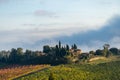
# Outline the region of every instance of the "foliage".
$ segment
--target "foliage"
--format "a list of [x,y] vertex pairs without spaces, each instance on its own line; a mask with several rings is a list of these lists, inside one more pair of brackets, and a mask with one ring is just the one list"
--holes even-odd
[[[108,59],[110,59],[111,55],[117,55],[117,57],[120,53],[120,50],[116,48],[107,49],[111,46],[108,44],[106,44],[102,47],[104,47],[102,50],[98,49],[95,51],[91,51],[88,53],[81,53],[81,49],[77,49],[77,45],[75,44],[70,48],[68,44],[65,45],[67,46],[63,46],[59,40],[59,44],[54,46],[55,47],[51,47],[48,45],[43,46],[43,52],[41,51],[36,51],[28,50],[28,48],[25,52],[22,48],[16,48],[18,49],[13,48],[9,51],[0,51],[0,60],[1,66],[0,64],[0,80],[4,80],[9,79],[9,78],[18,76],[22,74],[23,75],[35,70],[41,69],[41,66],[35,67],[33,65],[38,64],[49,64],[53,65],[66,64],[70,64],[68,65],[62,65],[50,68],[50,69],[32,74],[27,76],[24,76],[17,80],[118,80],[120,79],[119,74],[120,70],[118,66],[120,66],[120,61],[116,62],[114,62],[100,64],[94,65],[96,64],[91,64],[91,61],[89,60],[95,60],[98,58],[99,60],[100,56],[102,60],[97,61],[99,64],[99,62],[103,62],[103,57],[107,62],[107,58]],[[9,64],[7,68],[6,69],[4,63]],[[31,65],[33,66],[22,66],[23,64],[26,65]],[[13,65],[13,64],[17,64],[18,65]],[[108,62],[111,61],[109,60],[108,60]],[[1,68],[1,67],[5,67],[4,68]]]
[[43,45],[43,52],[45,53],[49,53],[50,52],[50,48],[49,45],[45,45],[44,47]]
[[0,51],[0,62],[10,64],[48,64],[55,65],[62,64],[73,63],[86,62],[90,59],[96,57],[94,56],[99,56],[110,57],[112,55],[119,55],[120,51],[119,49],[115,48],[107,49],[111,46],[108,44],[106,44],[104,45],[102,50],[98,49],[95,51],[91,51],[88,53],[81,53],[81,50],[79,49],[77,49],[77,45],[75,44],[73,44],[71,48],[70,48],[68,44],[67,44],[64,46],[62,45],[60,41],[59,42],[57,45],[50,47],[52,46],[47,45],[43,46],[43,52],[41,51],[36,51],[28,50],[28,49],[24,51],[22,48],[16,48],[18,49],[13,48],[9,51]]
[[114,54],[112,55],[119,55],[120,53],[119,49],[115,48],[110,48],[109,51],[110,51]]
[[72,44],[72,49],[77,49],[77,45],[75,43],[73,46]]

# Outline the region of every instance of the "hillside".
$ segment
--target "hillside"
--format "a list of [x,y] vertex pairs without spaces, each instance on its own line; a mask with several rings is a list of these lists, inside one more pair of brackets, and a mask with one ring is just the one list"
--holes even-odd
[[[1,51],[0,54],[0,63],[2,63],[0,67],[1,67],[0,72],[0,80],[5,80],[9,79],[18,80],[114,80],[112,79],[116,80],[120,78],[119,76],[120,70],[119,68],[120,64],[120,49],[116,48],[109,48],[110,46],[109,44],[105,44],[103,45],[103,49],[98,49],[94,51],[91,51],[83,53],[81,49],[78,49],[76,44],[73,44],[70,48],[70,45],[66,44],[66,46],[63,46],[59,40],[59,42],[58,44],[54,46],[44,45],[43,47],[43,51],[35,51],[29,50],[23,51],[23,49],[21,48],[16,48],[18,49],[12,48],[11,51]],[[48,66],[41,67],[42,64],[47,64],[53,66],[49,68]],[[7,68],[4,67],[7,66]]]
[[14,78],[24,75],[37,71],[41,70],[42,69],[48,68],[50,66],[48,65],[12,65],[4,64],[0,64],[0,80],[12,80]]
[[22,77],[18,79],[15,80],[34,80],[32,79],[37,80],[120,80],[120,70],[119,65],[120,67],[120,61],[110,61],[110,62],[95,64],[71,64],[63,65],[55,66],[51,68],[47,69],[49,70],[42,71],[26,76]]
[[96,64],[105,63],[113,61],[120,61],[120,55],[116,55],[118,56],[111,56],[108,58],[101,56],[95,57],[90,59],[88,64]]

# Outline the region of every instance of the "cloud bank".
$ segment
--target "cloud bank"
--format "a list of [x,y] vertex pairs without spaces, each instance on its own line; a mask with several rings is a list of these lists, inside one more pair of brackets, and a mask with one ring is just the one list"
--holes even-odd
[[[22,30],[12,30],[0,31],[0,38],[1,36],[0,43],[0,48],[1,50],[6,49],[10,49],[14,47],[14,48],[18,47],[22,47],[26,49],[26,48],[35,50],[39,49],[41,50],[43,45],[47,44],[50,45],[55,45],[60,39],[63,44],[67,44],[66,43],[70,45],[74,43],[76,43],[79,47],[80,48],[85,51],[92,50],[99,48],[102,48],[102,45],[106,43],[109,43],[112,47],[116,47],[120,48],[120,32],[119,34],[120,26],[120,16],[115,16],[109,20],[105,25],[100,27],[101,28],[92,28],[92,29],[88,27],[80,27],[76,25],[77,27],[74,27],[75,25],[70,26],[72,24],[66,25],[69,27],[62,28],[64,27],[56,27],[55,24],[50,24],[54,27],[37,27],[33,29],[33,28]],[[30,24],[33,26],[36,26],[32,24]],[[43,26],[45,26],[44,23]],[[49,23],[48,25],[50,25]],[[39,24],[38,26],[40,26]],[[61,24],[60,26],[62,26]]]
[[82,33],[75,34],[69,37],[66,36],[57,38],[56,39],[60,40],[65,43],[67,42],[68,44],[75,43],[79,45],[80,45],[81,49],[82,47],[87,49],[88,47],[89,51],[91,49],[102,48],[102,45],[106,43],[109,43],[112,47],[116,47],[120,48],[120,41],[119,43],[120,39],[120,32],[119,34],[120,26],[120,22],[119,24],[120,20],[120,16],[115,16],[109,20],[101,29],[97,30],[93,30],[80,34]]

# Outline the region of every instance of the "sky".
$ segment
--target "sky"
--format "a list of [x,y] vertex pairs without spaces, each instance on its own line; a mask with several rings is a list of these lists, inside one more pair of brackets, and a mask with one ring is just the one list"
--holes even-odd
[[112,47],[116,47],[120,48],[120,42],[119,44],[120,39],[120,35],[119,31],[120,23],[119,24],[120,18],[120,0],[0,0],[0,38],[1,36],[0,43],[0,50],[22,47],[22,48],[35,50],[42,49],[42,46],[47,44],[52,46],[56,44],[59,40],[61,40],[63,44],[67,44],[71,45],[71,44],[75,43],[84,51],[93,50],[97,48],[102,48],[102,44],[109,43]]

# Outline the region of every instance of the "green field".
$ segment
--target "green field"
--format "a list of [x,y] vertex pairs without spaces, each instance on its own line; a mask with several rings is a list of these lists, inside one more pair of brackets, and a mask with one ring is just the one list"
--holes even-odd
[[120,61],[112,61],[110,62],[103,63],[97,64],[75,64],[61,65],[52,67],[46,70],[42,71],[26,76],[22,77],[18,79],[15,80],[120,80]]

